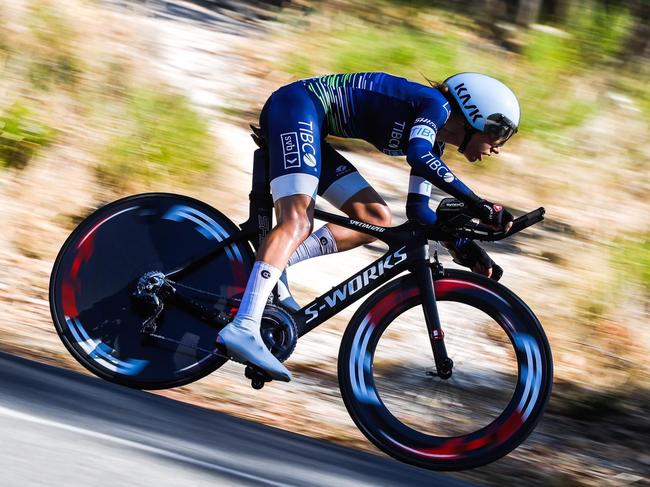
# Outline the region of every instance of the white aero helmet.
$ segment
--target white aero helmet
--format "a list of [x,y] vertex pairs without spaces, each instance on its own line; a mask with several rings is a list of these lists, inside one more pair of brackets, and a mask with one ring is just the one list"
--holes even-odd
[[518,101],[515,95],[505,84],[494,78],[483,74],[471,72],[467,72],[454,75],[446,79],[443,84],[446,85],[471,127],[476,131],[494,134],[497,146],[506,142],[517,131],[520,119],[520,109]]

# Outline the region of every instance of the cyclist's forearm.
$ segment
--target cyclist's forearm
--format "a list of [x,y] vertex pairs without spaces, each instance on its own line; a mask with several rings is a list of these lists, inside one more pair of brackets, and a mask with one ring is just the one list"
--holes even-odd
[[474,203],[480,200],[477,195],[458,178],[451,171],[445,163],[439,157],[426,147],[423,141],[416,140],[410,143],[407,157],[407,161],[412,168],[412,175],[416,175],[425,179],[446,193],[462,201],[469,203]]
[[424,178],[416,175],[412,171],[409,180],[409,185],[406,206],[406,215],[409,220],[413,220],[426,225],[431,225],[435,223],[437,219],[436,213],[429,206],[432,184]]

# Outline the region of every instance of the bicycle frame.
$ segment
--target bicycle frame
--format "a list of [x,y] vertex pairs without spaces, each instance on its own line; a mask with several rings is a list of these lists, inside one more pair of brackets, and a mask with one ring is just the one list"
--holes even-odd
[[[315,218],[368,234],[387,244],[389,248],[385,254],[324,294],[318,297],[299,310],[292,313],[300,337],[317,327],[339,312],[376,289],[402,272],[408,271],[414,274],[421,291],[425,318],[436,365],[440,373],[447,360],[446,350],[436,304],[429,258],[428,238],[426,228],[409,221],[397,227],[383,227],[369,224],[316,209],[313,214]],[[257,252],[263,240],[272,227],[273,204],[268,181],[268,161],[264,148],[255,151],[252,190],[249,196],[249,219],[240,225],[241,231],[220,242],[204,255],[190,257],[185,264],[165,275],[169,278],[177,278],[192,271],[233,243],[247,240]]]

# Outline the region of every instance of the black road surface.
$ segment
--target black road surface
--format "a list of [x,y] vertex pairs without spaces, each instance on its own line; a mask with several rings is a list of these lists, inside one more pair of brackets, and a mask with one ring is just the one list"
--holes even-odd
[[471,484],[399,463],[387,457],[373,455],[305,437],[140,391],[132,390],[74,372],[0,353],[0,486],[64,486],[68,487],[177,486],[267,485],[272,486],[410,486],[471,487]]

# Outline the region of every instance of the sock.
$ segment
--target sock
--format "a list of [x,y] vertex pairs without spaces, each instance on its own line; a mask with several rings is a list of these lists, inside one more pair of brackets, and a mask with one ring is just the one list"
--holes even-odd
[[337,252],[336,241],[327,226],[323,226],[315,231],[306,239],[298,247],[289,259],[288,266],[295,265],[295,264],[304,260],[323,255],[325,255]]
[[240,324],[247,322],[249,324],[254,323],[258,327],[269,296],[277,282],[280,276],[282,271],[262,261],[256,261],[251,272],[242,300],[240,307],[235,317],[234,321]]

